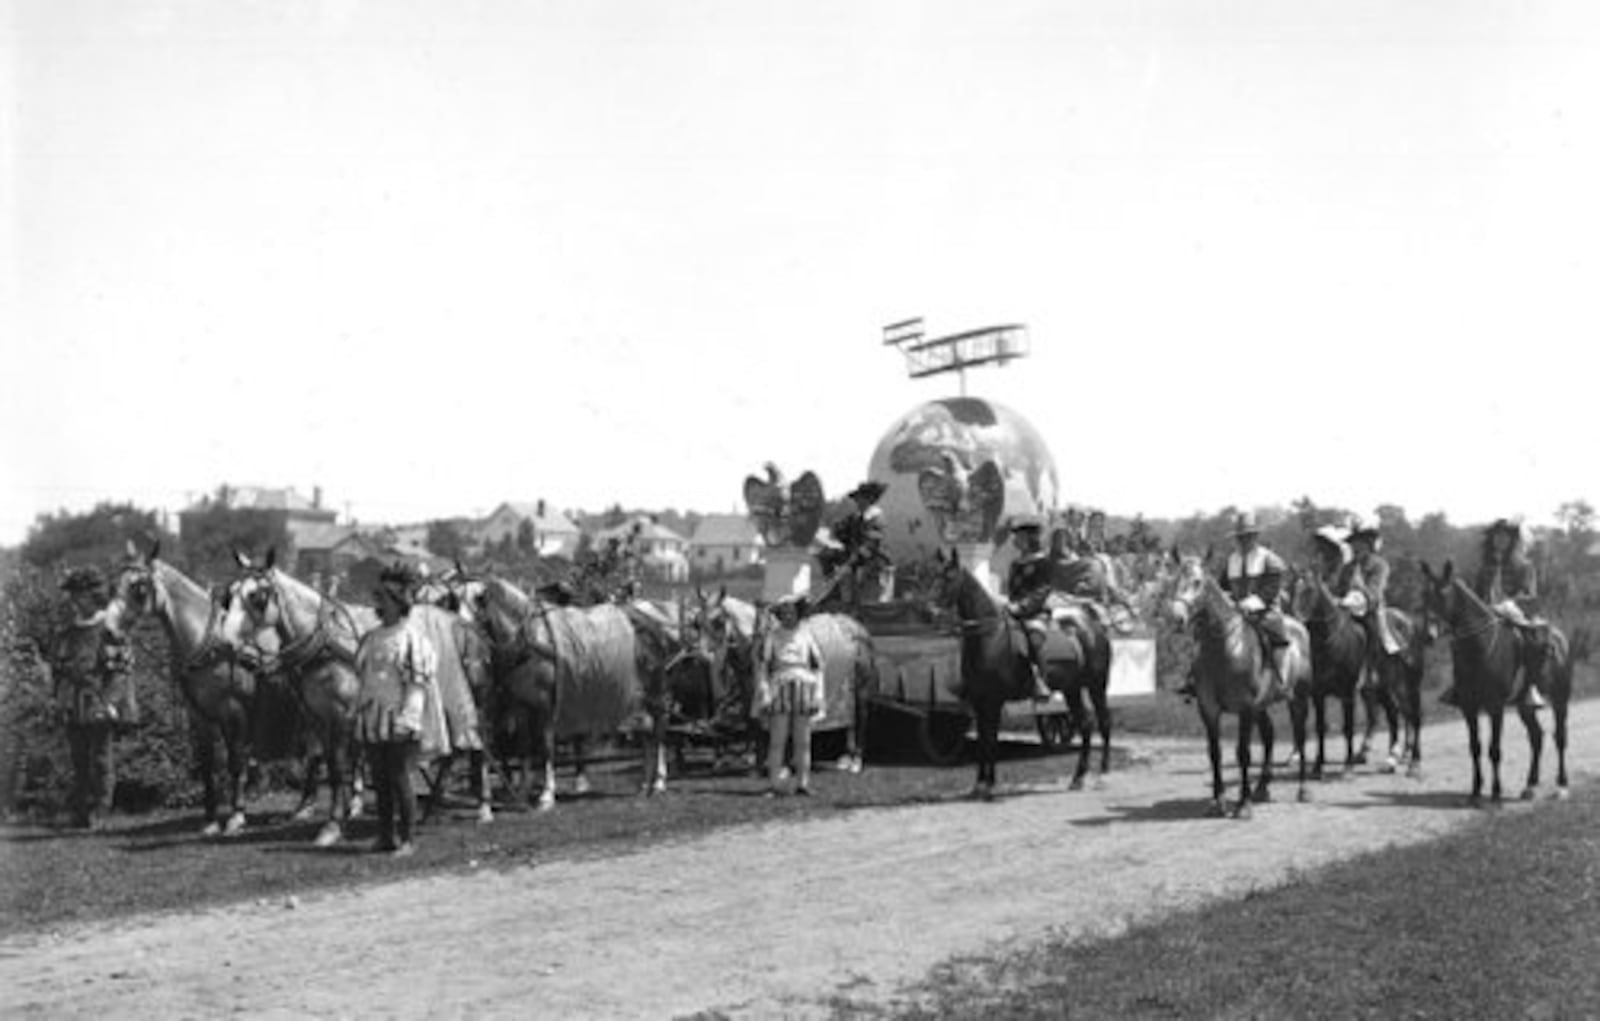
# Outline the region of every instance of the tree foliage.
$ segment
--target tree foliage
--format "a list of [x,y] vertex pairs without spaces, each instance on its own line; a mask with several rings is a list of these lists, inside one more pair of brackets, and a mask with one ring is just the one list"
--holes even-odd
[[63,511],[38,516],[21,548],[22,561],[35,568],[45,570],[84,564],[102,565],[121,557],[130,538],[147,545],[156,540],[170,541],[172,537],[162,528],[157,512],[140,508],[129,502],[107,502],[98,503],[91,511],[76,513]]

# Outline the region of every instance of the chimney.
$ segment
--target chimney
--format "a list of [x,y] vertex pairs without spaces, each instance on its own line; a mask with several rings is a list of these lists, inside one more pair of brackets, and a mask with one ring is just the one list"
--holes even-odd
[[322,509],[322,501],[323,493],[321,485],[314,485],[312,495],[312,508],[318,510]]
[[546,513],[546,505],[544,499],[537,499],[536,506],[536,517],[543,519]]

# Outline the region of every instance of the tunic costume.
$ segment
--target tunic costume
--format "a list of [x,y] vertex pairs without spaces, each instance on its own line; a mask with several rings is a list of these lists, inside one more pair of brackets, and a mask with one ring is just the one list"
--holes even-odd
[[824,661],[820,646],[803,621],[791,628],[780,625],[763,640],[760,663],[765,676],[762,712],[769,722],[768,771],[770,784],[775,790],[781,779],[787,747],[792,739],[794,771],[800,790],[808,789],[811,769],[811,722],[825,714],[824,685]]
[[137,723],[137,706],[130,677],[131,655],[124,641],[107,630],[103,611],[67,624],[56,635],[49,659],[55,699],[63,717],[73,768],[73,780],[68,803],[76,824],[88,826],[96,815],[111,811],[115,786],[115,729]]
[[[410,741],[430,733],[444,734],[446,730],[435,681],[438,666],[436,649],[427,636],[406,619],[395,624],[377,627],[364,637],[356,654],[356,667],[362,681],[356,707],[355,738],[365,744]],[[411,716],[401,722],[409,701]],[[448,746],[433,751],[449,751]]]

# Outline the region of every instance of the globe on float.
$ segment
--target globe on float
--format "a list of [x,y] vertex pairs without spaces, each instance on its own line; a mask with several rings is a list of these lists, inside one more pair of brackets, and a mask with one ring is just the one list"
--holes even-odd
[[[867,476],[888,486],[878,504],[882,509],[887,552],[898,564],[926,558],[958,537],[964,541],[1003,542],[1006,525],[1015,515],[1047,515],[1057,507],[1059,481],[1055,462],[1040,433],[1023,416],[1005,406],[983,398],[959,397],[928,401],[908,411],[888,428],[872,454]],[[926,502],[924,476],[928,473],[954,480],[954,491],[964,491],[967,479],[973,479],[971,506],[964,500],[961,514],[955,516],[930,508]],[[977,499],[981,480],[995,474],[985,463],[993,462],[1003,486],[1003,498]]]

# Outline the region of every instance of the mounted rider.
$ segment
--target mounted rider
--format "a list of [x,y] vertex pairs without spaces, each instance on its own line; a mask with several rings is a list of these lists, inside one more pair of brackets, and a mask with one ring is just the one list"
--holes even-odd
[[[1522,531],[1518,523],[1500,517],[1485,532],[1480,565],[1474,584],[1475,593],[1502,619],[1515,627],[1523,639],[1519,674],[1520,682],[1507,704],[1525,704],[1535,710],[1547,706],[1535,683],[1550,651],[1550,624],[1539,612],[1536,570],[1521,551]],[[1454,683],[1439,695],[1443,704],[1456,706]]]
[[1365,629],[1368,649],[1367,670],[1361,686],[1365,691],[1376,684],[1381,657],[1401,654],[1402,646],[1390,629],[1387,616],[1386,593],[1390,570],[1387,560],[1378,553],[1382,541],[1379,527],[1354,516],[1348,527],[1351,558],[1340,574],[1332,591]]
[[1055,564],[1042,548],[1042,521],[1033,515],[1020,515],[1010,525],[1011,539],[1018,553],[1008,571],[1006,591],[1010,611],[1023,624],[1026,634],[1034,688],[1033,697],[1039,700],[1049,700],[1052,694],[1044,679],[1043,651],[1049,624],[1050,599],[1055,591]]
[[1287,691],[1286,657],[1291,643],[1286,631],[1281,605],[1286,564],[1278,554],[1260,542],[1261,529],[1255,513],[1245,512],[1237,515],[1233,533],[1237,548],[1229,554],[1220,578],[1224,588],[1264,642],[1270,654],[1271,664],[1281,691]]

